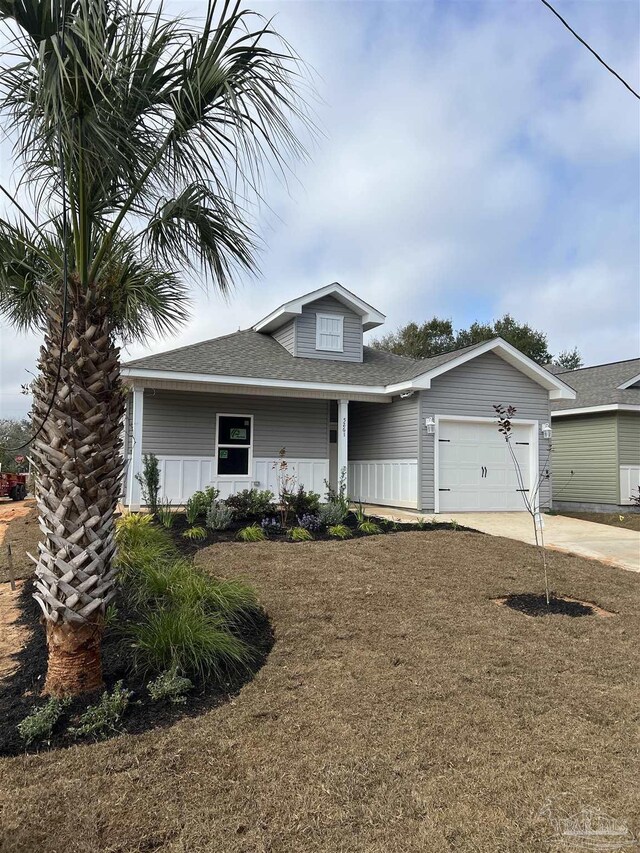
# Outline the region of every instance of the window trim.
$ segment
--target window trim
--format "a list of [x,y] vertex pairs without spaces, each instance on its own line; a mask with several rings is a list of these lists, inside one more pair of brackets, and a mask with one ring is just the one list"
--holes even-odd
[[[220,413],[216,413],[215,438],[215,478],[227,481],[240,479],[253,480],[253,455],[254,433],[254,416],[249,414],[241,414],[235,413],[224,412]],[[219,423],[221,417],[241,418],[250,420],[250,443],[245,445],[233,444],[224,444],[219,442]],[[235,448],[248,449],[248,470],[247,474],[218,474],[218,464],[219,460],[218,453],[220,448]]]
[[[344,315],[327,312],[316,312],[316,350],[326,352],[344,352]],[[339,347],[326,348],[320,345],[320,338],[321,334],[320,327],[320,319],[328,319],[333,320],[338,319],[340,322],[340,343]]]

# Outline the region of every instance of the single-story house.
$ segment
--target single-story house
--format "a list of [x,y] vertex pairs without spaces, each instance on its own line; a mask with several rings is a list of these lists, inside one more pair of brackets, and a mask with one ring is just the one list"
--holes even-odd
[[[277,463],[281,450],[300,485],[324,495],[328,481],[335,489],[344,471],[348,493],[354,500],[430,512],[523,509],[522,495],[504,439],[498,433],[493,404],[515,405],[514,444],[527,489],[549,465],[550,402],[575,399],[571,387],[500,338],[424,360],[412,360],[363,345],[363,333],[385,323],[383,314],[336,282],[281,305],[249,329],[128,362],[122,371],[131,390],[125,443],[128,460],[126,501],[134,507],[140,503],[139,475],[143,454],[154,453],[160,461],[163,497],[182,504],[195,491],[214,484],[223,496],[253,486],[277,492]],[[550,481],[544,480],[540,502],[550,501]]]
[[640,359],[632,359],[555,374],[576,390],[576,400],[556,399],[552,402],[553,450],[553,506],[562,509],[608,511],[628,510],[633,492],[637,494],[640,482]]

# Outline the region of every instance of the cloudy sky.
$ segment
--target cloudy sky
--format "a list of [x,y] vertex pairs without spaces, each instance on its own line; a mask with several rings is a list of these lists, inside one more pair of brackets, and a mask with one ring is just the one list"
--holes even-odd
[[[639,139],[640,103],[581,46],[542,4],[533,0],[406,2],[339,2],[299,0],[276,4],[254,1],[251,8],[276,16],[276,26],[315,70],[320,102],[316,110],[323,133],[287,188],[271,181],[260,220],[265,246],[260,279],[241,282],[229,302],[194,285],[194,317],[178,336],[129,349],[130,356],[159,351],[249,326],[282,301],[337,280],[387,314],[387,329],[436,315],[452,318],[455,328],[508,313],[547,332],[552,352],[578,345],[587,365],[637,356],[640,346]],[[639,7],[635,0],[557,0],[556,8],[635,89],[639,89]],[[5,418],[26,413],[29,401],[18,390],[34,368],[38,340],[19,335],[1,326],[0,410]],[[167,12],[202,14],[202,4],[168,2]],[[11,168],[6,147],[0,147],[0,179],[7,186]]]

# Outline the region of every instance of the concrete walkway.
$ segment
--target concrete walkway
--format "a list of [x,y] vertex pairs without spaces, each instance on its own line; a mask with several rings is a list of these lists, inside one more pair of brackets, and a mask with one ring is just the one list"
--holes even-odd
[[[543,515],[545,545],[550,548],[596,560],[631,571],[640,572],[640,533],[608,525],[595,523],[563,516]],[[527,512],[495,513],[472,513],[440,514],[420,513],[409,510],[368,505],[366,509],[369,513],[400,521],[414,521],[419,517],[446,522],[453,521],[491,535],[506,537],[531,544],[535,544],[531,518]]]

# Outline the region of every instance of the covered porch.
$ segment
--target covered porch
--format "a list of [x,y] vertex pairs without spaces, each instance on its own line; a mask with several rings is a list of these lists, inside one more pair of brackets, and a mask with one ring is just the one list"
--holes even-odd
[[175,505],[184,504],[194,492],[214,486],[223,498],[244,489],[257,488],[278,494],[278,469],[284,459],[287,464],[287,473],[294,476],[296,485],[325,496],[328,484],[337,489],[342,471],[348,482],[349,398],[310,390],[305,393],[254,386],[240,389],[203,382],[197,383],[130,377],[124,436],[126,463],[124,503],[133,509],[139,508],[142,500],[140,481],[144,454],[153,454],[159,459],[161,498]]

